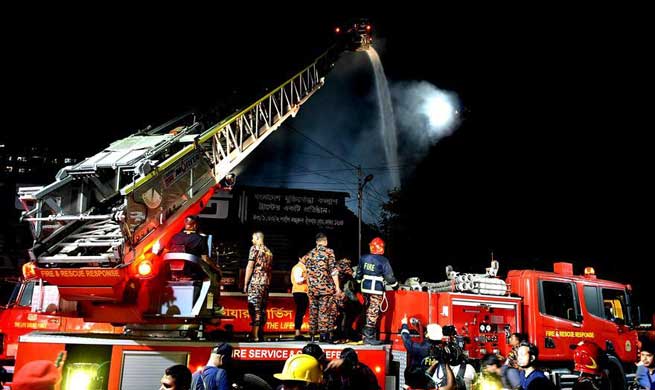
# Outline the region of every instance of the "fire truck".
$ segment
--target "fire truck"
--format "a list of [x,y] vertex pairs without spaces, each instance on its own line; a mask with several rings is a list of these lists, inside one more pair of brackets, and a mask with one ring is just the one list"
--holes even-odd
[[[83,320],[126,325],[125,335],[37,332],[21,336],[16,356],[16,369],[35,358],[54,360],[63,349],[67,352],[63,389],[129,389],[156,384],[164,368],[181,362],[195,370],[207,361],[213,342],[205,341],[205,330],[213,326],[226,333],[237,333],[247,327],[246,299],[241,293],[224,294],[220,303],[228,315],[218,324],[211,324],[213,316],[216,267],[188,254],[167,251],[167,245],[172,236],[181,230],[185,216],[198,214],[206,206],[215,190],[230,188],[232,181],[231,171],[317,91],[324,84],[326,74],[344,50],[358,50],[371,43],[366,23],[347,31],[354,35],[333,47],[292,78],[245,109],[206,129],[191,115],[182,116],[155,128],[148,128],[110,145],[106,150],[58,173],[56,182],[44,187],[20,188],[19,196],[25,210],[23,220],[30,223],[35,240],[24,275],[57,287],[61,299],[73,303]],[[540,348],[540,359],[552,369],[554,380],[562,385],[573,376],[570,346],[581,340],[594,340],[610,354],[613,390],[624,384],[624,372],[636,359],[636,333],[632,326],[630,295],[626,285],[597,279],[590,269],[582,276],[574,275],[570,264],[556,262],[554,272],[511,270],[505,280],[497,278],[498,264],[494,262],[485,274],[460,274],[448,268],[445,281],[434,283],[407,283],[401,291],[387,291],[388,308],[381,320],[381,336],[388,344],[377,346],[351,345],[358,351],[361,361],[373,368],[383,389],[395,390],[402,384],[406,353],[399,334],[401,318],[406,315],[420,322],[454,326],[463,340],[467,356],[473,361],[488,353],[507,354],[510,333],[524,333]],[[261,343],[234,342],[234,358],[240,371],[257,373],[269,380],[269,373],[281,370],[284,360],[302,349],[302,342],[280,341]],[[283,295],[269,307],[269,323],[266,332],[288,333],[293,311],[291,295]],[[348,345],[323,345],[328,358],[336,357],[340,350]]]
[[520,333],[539,348],[540,365],[548,369],[555,384],[561,387],[569,387],[578,376],[573,370],[573,346],[583,340],[592,340],[609,354],[608,370],[613,389],[624,389],[627,380],[632,379],[637,355],[637,321],[633,317],[634,307],[630,299],[630,286],[597,278],[592,268],[586,267],[583,275],[574,275],[572,263],[555,263],[553,272],[530,270],[510,270],[505,280],[496,277],[498,264],[494,261],[486,274],[455,274],[450,267],[447,271],[448,280],[438,283],[407,284],[403,290],[387,294],[390,308],[382,318],[382,332],[391,344],[393,357],[401,366],[406,360],[406,353],[398,332],[403,316],[414,317],[421,323],[436,323],[453,326],[465,342],[465,353],[472,362],[489,353],[507,355],[510,350],[509,338],[512,333]]
[[8,294],[0,309],[0,364],[7,372],[9,376],[13,373],[16,353],[20,336],[31,332],[35,330],[65,332],[123,333],[123,328],[104,323],[85,322],[82,318],[77,317],[76,307],[69,302],[61,300],[56,286],[48,285],[41,280],[33,280],[21,282],[17,280],[7,280],[1,282],[13,291],[5,290]]
[[[154,128],[148,127],[111,144],[100,153],[59,171],[54,182],[45,186],[19,188],[18,196],[24,210],[21,219],[29,224],[35,242],[29,251],[30,261],[23,268],[24,278],[56,287],[60,298],[72,306],[83,320],[125,326],[125,334],[112,336],[92,334],[35,332],[21,336],[16,356],[16,369],[34,358],[54,358],[63,349],[68,353],[64,372],[64,388],[130,388],[155,384],[162,373],[160,363],[180,362],[194,366],[207,362],[212,343],[204,341],[204,327],[216,322],[219,290],[220,270],[214,263],[189,254],[169,250],[168,244],[173,235],[181,231],[186,216],[200,214],[216,190],[229,190],[234,183],[233,170],[288,118],[296,115],[302,105],[324,85],[325,77],[342,54],[368,48],[371,42],[370,29],[348,31],[349,39],[341,39],[293,77],[244,109],[211,126],[198,122],[194,114],[185,114]],[[278,344],[275,349],[259,346],[236,345],[235,358],[245,361],[282,360],[301,349],[298,344],[288,344],[286,348]],[[385,362],[390,349],[372,346],[369,353],[379,362]],[[224,310],[229,314],[222,320],[236,322],[239,310]],[[377,371],[383,381],[386,372],[380,366]]]

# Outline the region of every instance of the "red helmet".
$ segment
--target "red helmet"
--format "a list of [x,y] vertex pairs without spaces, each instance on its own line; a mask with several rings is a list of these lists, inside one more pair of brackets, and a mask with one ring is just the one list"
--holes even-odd
[[602,372],[601,364],[601,360],[604,354],[601,348],[593,342],[585,341],[580,341],[574,351],[573,358],[576,371],[583,373],[594,374],[598,374]]
[[379,255],[383,255],[384,253],[385,242],[379,237],[376,237],[369,243],[370,253]]

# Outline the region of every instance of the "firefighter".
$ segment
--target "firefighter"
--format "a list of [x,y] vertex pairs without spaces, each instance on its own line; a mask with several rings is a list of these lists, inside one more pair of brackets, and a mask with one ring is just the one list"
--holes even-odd
[[312,388],[316,389],[321,387],[323,374],[319,362],[313,356],[302,354],[296,354],[288,358],[285,362],[282,372],[274,374],[274,377],[282,381],[282,389],[287,390],[302,390]]
[[252,332],[252,341],[258,341],[263,340],[264,326],[266,322],[266,308],[271,277],[271,272],[273,256],[271,251],[264,244],[264,236],[262,232],[255,232],[252,236],[252,245],[249,252],[248,264],[246,270],[244,289],[244,293],[247,294],[248,309],[251,320]]
[[[408,355],[408,363],[404,373],[405,379],[405,383],[414,388],[424,388],[427,384],[426,371],[434,364],[432,353],[438,344],[442,342],[443,336],[443,332],[441,326],[437,324],[428,324],[426,331],[425,338],[420,342],[413,341],[410,335],[407,314],[401,320],[401,337]],[[412,320],[412,324],[418,324],[418,321]]]
[[356,291],[354,277],[354,273],[352,268],[350,259],[343,258],[337,261],[337,267],[339,274],[339,286],[343,292],[339,295],[335,295],[335,306],[336,330],[338,339],[347,342],[353,339],[357,339],[357,335],[352,326],[361,310],[361,306],[356,296]]
[[366,317],[366,322],[363,330],[364,342],[367,344],[378,344],[381,342],[377,338],[377,323],[385,293],[385,283],[393,289],[398,289],[398,283],[395,278],[388,259],[383,256],[385,247],[384,241],[380,238],[376,237],[369,243],[370,254],[362,256],[357,267],[355,279],[360,284],[362,293],[365,295]]
[[[190,215],[185,218],[184,223],[184,229],[180,232],[173,236],[168,247],[170,252],[181,252],[193,255],[202,259],[198,264],[202,269],[210,278],[211,287],[214,292],[214,300],[217,301],[220,296],[220,281],[221,275],[216,273],[208,264],[212,264],[208,255],[209,251],[207,244],[207,238],[198,233],[198,217]],[[220,316],[224,314],[224,310],[222,306],[214,305],[213,309],[216,316]]]
[[321,233],[316,234],[316,247],[307,253],[303,258],[307,272],[308,286],[308,293],[310,301],[310,332],[311,342],[315,341],[316,334],[320,331],[320,340],[323,342],[329,342],[331,338],[330,334],[334,329],[334,324],[335,320],[334,313],[334,301],[333,296],[342,294],[339,286],[338,273],[335,257],[333,250],[327,247],[328,242],[326,234]]

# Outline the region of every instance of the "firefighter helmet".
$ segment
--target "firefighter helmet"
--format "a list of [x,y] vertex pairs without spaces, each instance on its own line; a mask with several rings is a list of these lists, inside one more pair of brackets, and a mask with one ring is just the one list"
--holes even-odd
[[580,341],[574,351],[573,358],[576,371],[583,373],[594,374],[598,374],[602,371],[601,364],[602,357],[604,353],[598,345],[592,342],[586,341]]
[[385,243],[380,237],[376,237],[371,241],[369,245],[370,251],[372,254],[383,255],[384,253]]
[[426,333],[428,333],[426,335],[429,340],[436,341],[441,341],[443,338],[443,334],[442,327],[438,324],[432,323],[427,325]]
[[274,374],[274,377],[283,381],[302,381],[312,383],[322,383],[322,371],[318,361],[312,356],[304,354],[295,354],[287,359],[281,373]]

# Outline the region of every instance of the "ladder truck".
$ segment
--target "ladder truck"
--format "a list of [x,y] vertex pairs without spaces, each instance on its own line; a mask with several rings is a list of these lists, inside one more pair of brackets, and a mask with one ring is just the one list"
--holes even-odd
[[[30,260],[23,268],[24,277],[41,279],[57,287],[63,299],[77,302],[81,316],[88,321],[128,324],[189,323],[211,318],[211,309],[217,304],[212,292],[211,274],[221,272],[216,266],[189,255],[167,252],[166,247],[172,236],[181,231],[185,217],[200,213],[217,189],[229,189],[235,177],[230,173],[288,118],[296,115],[303,104],[323,86],[327,74],[347,46],[342,42],[333,46],[290,79],[241,111],[206,129],[191,114],[183,115],[155,128],[143,130],[114,142],[98,154],[59,171],[54,182],[45,186],[19,188],[19,198],[24,209],[22,220],[30,224],[35,243],[29,251]],[[187,282],[180,275],[204,275]],[[172,301],[179,303],[173,311],[170,305]]]
[[[19,197],[24,209],[22,220],[29,223],[34,239],[29,262],[23,266],[23,277],[55,286],[62,301],[76,303],[80,317],[88,321],[125,325],[126,334],[114,334],[33,332],[20,337],[16,355],[16,371],[34,358],[55,360],[61,351],[67,352],[62,389],[130,389],[150,386],[158,381],[164,368],[176,363],[185,364],[193,369],[206,362],[215,343],[202,340],[202,328],[217,319],[211,312],[218,299],[212,293],[219,268],[191,255],[166,250],[172,236],[182,230],[185,217],[200,213],[216,190],[230,188],[234,181],[233,170],[288,118],[296,115],[302,105],[324,85],[326,76],[343,52],[365,50],[371,43],[370,28],[350,29],[345,37],[337,37],[337,43],[290,79],[239,112],[206,129],[191,115],[183,115],[155,128],[143,130],[114,142],[101,152],[77,164],[60,170],[54,182],[46,186],[19,188]],[[234,358],[252,372],[260,372],[269,363],[279,370],[286,357],[300,352],[303,343],[234,343]],[[391,349],[387,346],[359,346],[360,360],[374,368],[380,384],[385,384]],[[336,357],[343,346],[326,347],[326,355]]]

